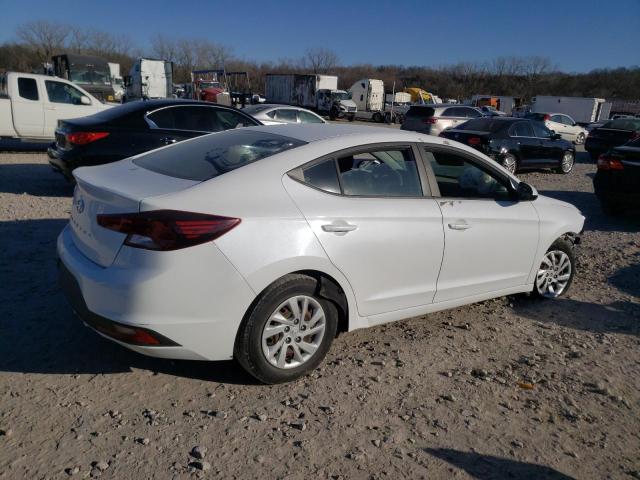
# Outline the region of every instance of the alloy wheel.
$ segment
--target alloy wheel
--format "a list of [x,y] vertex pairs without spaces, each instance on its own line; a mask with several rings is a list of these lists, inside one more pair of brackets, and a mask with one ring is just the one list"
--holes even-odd
[[509,154],[504,157],[502,162],[502,166],[511,173],[515,173],[517,165],[517,161],[515,157]]
[[583,133],[579,133],[576,139],[576,144],[583,144],[585,141],[585,134]]
[[561,295],[566,288],[571,278],[572,272],[572,265],[569,256],[564,252],[560,250],[551,250],[545,254],[540,267],[536,276],[536,288],[539,294],[548,298],[555,298]]
[[285,369],[295,368],[309,361],[320,347],[326,330],[326,319],[324,310],[318,301],[312,297],[304,295],[299,295],[282,302],[271,315],[266,323],[262,333],[262,352],[269,363],[278,368]]
[[561,164],[561,169],[563,173],[568,173],[572,170],[574,163],[574,155],[570,152],[565,152],[562,159]]

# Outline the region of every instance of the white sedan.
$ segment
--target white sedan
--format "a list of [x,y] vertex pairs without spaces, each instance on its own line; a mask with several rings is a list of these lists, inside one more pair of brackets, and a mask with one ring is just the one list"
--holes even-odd
[[564,140],[571,141],[577,145],[584,144],[588,133],[587,129],[584,128],[577,124],[569,115],[558,113],[532,113],[527,115],[527,117],[544,122],[545,126],[549,129],[560,135]]
[[265,104],[248,105],[242,111],[252,116],[258,120],[264,125],[271,125],[305,123],[326,123],[324,119],[315,113],[309,110],[300,107],[280,104]]
[[377,127],[329,125],[285,125],[244,128],[206,135],[107,165],[74,170],[77,182],[70,221],[60,235],[57,244],[62,287],[78,315],[99,333],[143,354],[166,358],[219,360],[235,358],[254,376],[265,383],[286,382],[302,375],[320,364],[338,331],[350,331],[514,293],[527,292],[553,299],[567,292],[575,273],[574,249],[585,219],[573,205],[542,196],[475,149],[446,139]]

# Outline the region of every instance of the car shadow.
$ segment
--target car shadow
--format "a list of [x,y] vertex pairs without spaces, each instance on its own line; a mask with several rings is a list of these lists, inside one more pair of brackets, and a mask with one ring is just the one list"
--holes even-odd
[[559,326],[596,333],[616,333],[640,336],[640,306],[631,302],[617,301],[607,304],[591,303],[564,297],[553,300],[540,300],[531,296],[523,295],[511,296],[514,311],[517,315],[543,323],[554,323]]
[[628,211],[621,215],[615,216],[605,214],[602,209],[599,201],[594,193],[581,191],[557,190],[540,190],[540,194],[569,203],[577,207],[585,217],[585,230],[599,231],[632,232],[640,232],[640,216],[637,211]]
[[454,466],[464,471],[473,478],[483,480],[511,480],[515,479],[522,480],[573,480],[574,478],[547,466],[500,457],[480,454],[473,452],[464,452],[452,449],[440,448],[424,448],[425,452]]
[[640,297],[640,253],[636,253],[635,256],[639,258],[639,262],[620,269],[608,279],[609,283],[618,289],[630,295]]
[[0,282],[4,287],[0,293],[0,372],[11,372],[53,374],[108,374],[128,372],[135,368],[179,377],[233,384],[257,384],[255,380],[233,361],[215,362],[193,361],[177,361],[147,357],[131,351],[104,338],[85,326],[73,313],[57,283],[57,264],[55,246],[57,236],[66,224],[66,220],[58,219],[0,222]]
[[0,165],[0,192],[19,194],[27,193],[34,196],[43,197],[72,197],[74,186],[64,179],[62,175],[54,171],[48,164],[38,163],[4,163]]
[[5,153],[23,153],[46,152],[52,141],[44,142],[23,142],[17,139],[0,139],[0,152]]

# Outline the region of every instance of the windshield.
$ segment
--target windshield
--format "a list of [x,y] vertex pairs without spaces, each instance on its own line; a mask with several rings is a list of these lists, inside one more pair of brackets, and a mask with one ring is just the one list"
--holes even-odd
[[136,165],[157,173],[178,178],[202,182],[262,159],[305,144],[305,142],[288,137],[255,130],[230,130],[224,132],[206,135],[184,143],[179,143],[174,146],[156,151],[134,160]]
[[102,71],[80,65],[74,65],[69,74],[70,80],[75,83],[82,84],[110,84],[110,74],[106,71]]
[[201,89],[210,88],[222,88],[221,84],[218,82],[208,81],[210,82],[200,82],[200,87]]
[[331,95],[332,98],[338,100],[351,100],[352,96],[353,95],[349,92],[332,92]]

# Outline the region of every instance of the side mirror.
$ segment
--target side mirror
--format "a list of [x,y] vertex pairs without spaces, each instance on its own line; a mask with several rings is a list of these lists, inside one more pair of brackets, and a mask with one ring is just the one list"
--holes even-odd
[[517,197],[519,201],[531,201],[536,199],[538,195],[534,188],[528,184],[524,182],[520,182],[517,187],[516,194],[517,192]]
[[552,140],[556,140],[561,138],[562,137],[553,130],[550,130],[550,134],[551,133],[549,138]]
[[80,97],[80,103],[83,105],[91,105],[91,101],[88,97],[84,96]]

